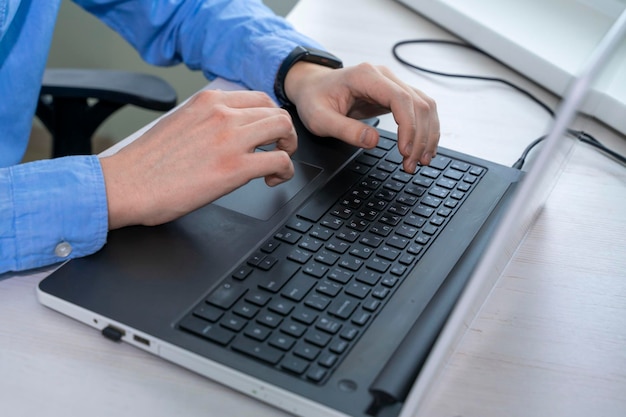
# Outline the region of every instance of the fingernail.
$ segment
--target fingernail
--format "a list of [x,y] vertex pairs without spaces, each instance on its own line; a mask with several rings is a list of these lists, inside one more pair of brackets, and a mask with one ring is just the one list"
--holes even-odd
[[422,164],[427,165],[429,165],[433,157],[432,153],[428,152],[426,152],[422,155],[421,160]]
[[407,172],[411,174],[414,174],[416,171],[417,166],[417,162],[413,161],[409,161],[407,164],[406,169]]
[[361,146],[367,148],[373,146],[373,135],[370,128],[365,128],[364,130],[363,128],[360,138],[360,142]]

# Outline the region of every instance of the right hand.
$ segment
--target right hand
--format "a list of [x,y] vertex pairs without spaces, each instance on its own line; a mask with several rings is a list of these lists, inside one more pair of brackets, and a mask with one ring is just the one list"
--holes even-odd
[[[177,110],[166,116],[136,140],[115,154],[101,159],[106,188],[110,230],[130,225],[157,225],[173,220],[209,203],[258,177],[264,177],[269,187],[279,184],[293,177],[294,167],[290,157],[297,149],[297,138],[290,115],[285,110],[278,108],[265,93],[246,91],[208,91],[199,92]],[[255,152],[255,147],[276,143],[275,151]]]

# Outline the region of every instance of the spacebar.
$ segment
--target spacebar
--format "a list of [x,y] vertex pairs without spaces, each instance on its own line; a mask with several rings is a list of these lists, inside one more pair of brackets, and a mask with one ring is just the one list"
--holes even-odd
[[335,203],[354,183],[363,176],[346,168],[338,174],[313,196],[311,200],[297,213],[298,216],[313,222],[317,222]]

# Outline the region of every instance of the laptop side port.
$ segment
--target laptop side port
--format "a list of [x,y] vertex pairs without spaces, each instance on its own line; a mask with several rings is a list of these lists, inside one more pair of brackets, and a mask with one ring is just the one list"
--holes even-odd
[[150,346],[150,342],[149,340],[145,338],[135,334],[134,336],[133,334],[133,340],[139,343],[149,347]]

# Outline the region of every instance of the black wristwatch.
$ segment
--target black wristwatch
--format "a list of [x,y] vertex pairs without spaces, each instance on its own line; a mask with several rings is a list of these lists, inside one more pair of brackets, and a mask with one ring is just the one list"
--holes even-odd
[[285,106],[292,105],[285,92],[284,85],[285,79],[288,72],[295,63],[302,61],[314,63],[336,69],[344,67],[342,61],[331,53],[314,48],[297,46],[283,61],[278,71],[274,85],[275,94],[280,103]]

